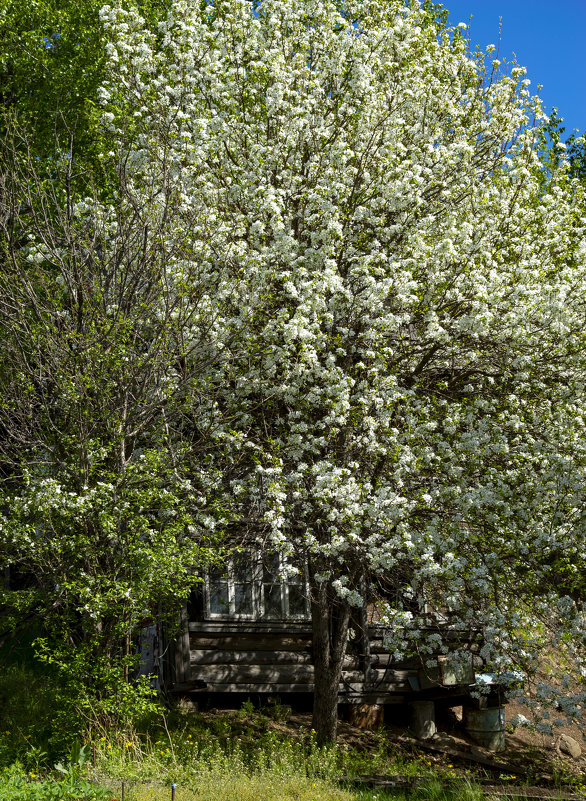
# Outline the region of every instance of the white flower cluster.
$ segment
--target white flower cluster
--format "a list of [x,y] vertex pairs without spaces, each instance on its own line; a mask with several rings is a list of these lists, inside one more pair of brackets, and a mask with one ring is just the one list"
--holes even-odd
[[[427,9],[393,0],[348,0],[343,9],[325,0],[221,0],[212,6],[177,0],[155,36],[135,12],[107,6],[102,11],[113,78],[99,91],[106,124],[118,132],[121,118],[132,119],[133,141],[120,140],[130,190],[147,201],[153,215],[165,213],[152,198],[172,197],[184,225],[170,232],[168,272],[172,287],[187,281],[195,263],[205,280],[194,316],[194,332],[212,355],[207,382],[216,394],[198,405],[198,426],[214,435],[240,470],[229,486],[241,509],[251,508],[286,552],[309,557],[313,586],[327,583],[344,603],[357,606],[365,599],[360,583],[366,574],[390,585],[410,603],[387,612],[397,654],[419,636],[420,651],[431,656],[447,648],[442,638],[421,636],[426,609],[441,610],[450,630],[484,629],[483,659],[494,664],[534,652],[530,615],[525,601],[550,590],[553,566],[584,565],[584,480],[586,475],[584,298],[586,294],[583,190],[564,175],[544,180],[531,119],[545,119],[519,68],[498,79],[469,56],[462,34],[444,30]],[[563,601],[557,611],[582,638],[585,626],[576,606]]]

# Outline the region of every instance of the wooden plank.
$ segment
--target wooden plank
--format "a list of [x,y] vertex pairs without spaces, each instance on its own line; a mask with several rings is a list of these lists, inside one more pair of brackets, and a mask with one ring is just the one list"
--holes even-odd
[[251,621],[247,620],[237,621],[231,620],[227,621],[217,620],[199,622],[189,621],[189,631],[195,633],[200,632],[206,634],[236,634],[241,635],[250,634],[254,635],[275,634],[301,634],[311,637],[312,630],[310,622],[272,621]]
[[[193,682],[184,682],[173,686],[171,692],[176,693],[188,693],[194,695],[209,693],[313,693],[315,686],[311,683],[263,683],[259,682],[237,683],[221,683],[211,682],[202,687]],[[338,703],[350,703],[393,704],[393,705],[405,703],[405,696],[398,693],[379,694],[371,691],[347,693],[341,690],[338,696]]]
[[375,694],[380,697],[399,694],[404,696],[408,691],[404,684],[390,684],[383,686],[374,686],[360,682],[344,683],[342,682],[339,687],[339,693],[350,696],[356,695]]
[[408,682],[410,677],[417,676],[417,670],[409,670],[397,669],[393,667],[382,664],[374,662],[375,663],[371,663],[371,671],[382,679],[385,675],[394,681],[401,681]]
[[195,680],[204,681],[208,684],[213,683],[246,683],[256,681],[263,683],[312,683],[314,672],[312,665],[256,665],[238,664],[236,665],[203,665],[193,667],[189,678]]
[[406,700],[405,696],[398,693],[380,694],[374,693],[370,691],[366,691],[362,693],[339,693],[338,698],[338,703],[359,704],[374,704],[399,705],[404,704]]
[[[236,663],[249,664],[312,664],[312,657],[309,651],[246,651],[228,650],[224,651],[213,649],[199,649],[190,651],[191,667],[200,664],[232,664]],[[357,670],[360,666],[358,657],[348,656],[343,659],[343,670]]]
[[219,637],[199,636],[190,633],[190,650],[203,650],[208,649],[246,651],[261,650],[270,651],[279,650],[308,651],[311,646],[311,638],[289,637],[282,635],[265,635],[261,638],[244,637],[237,635],[217,636]]
[[392,666],[392,669],[396,671],[402,671],[410,676],[415,676],[420,666],[414,664],[413,667],[403,665],[395,660],[391,654],[387,652],[379,652],[371,654],[371,666],[376,667],[381,667]]
[[487,758],[483,755],[470,751],[465,751],[458,748],[453,748],[444,744],[434,744],[429,741],[420,740],[416,741],[406,736],[401,736],[397,738],[399,743],[415,744],[418,749],[441,754],[455,759],[459,759],[477,764],[494,771],[515,775],[519,778],[526,775],[523,771],[507,763]]
[[197,649],[190,652],[191,666],[210,664],[306,664],[311,664],[311,653],[302,651],[248,651]]
[[[302,683],[291,684],[269,683],[214,683],[207,684],[204,692],[230,693],[234,692],[245,693],[278,693],[301,692],[312,693],[314,690],[314,684]],[[196,688],[195,692],[201,693],[202,689]],[[184,690],[188,690],[187,686]]]
[[[248,660],[237,660],[226,663],[206,663],[192,661],[189,675],[185,680],[199,680],[209,682],[220,682],[229,681],[240,682],[259,678],[268,683],[275,681],[299,683],[299,681],[312,680],[314,669],[312,663],[277,663],[271,662],[255,663]],[[404,672],[385,670],[372,670],[369,675],[369,682],[365,685],[363,670],[344,670],[342,676],[341,687],[359,688],[361,692],[365,687],[378,692],[410,692],[411,688],[407,680],[403,678]]]
[[[377,685],[377,689],[382,689],[382,686],[393,685],[400,685],[405,688],[409,688],[409,684],[406,676],[402,675],[402,672],[389,670],[382,670],[372,669],[369,674],[369,683]],[[343,671],[343,677],[345,681],[353,683],[356,682],[363,683],[365,680],[364,672],[360,670],[356,671]]]
[[181,633],[175,643],[175,677],[177,682],[181,682],[186,680],[189,669],[190,661],[190,647],[187,618],[187,609],[185,605],[181,611],[180,622]]

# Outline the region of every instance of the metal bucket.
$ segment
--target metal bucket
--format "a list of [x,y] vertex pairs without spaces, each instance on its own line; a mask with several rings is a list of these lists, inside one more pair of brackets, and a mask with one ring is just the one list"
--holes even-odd
[[479,745],[493,752],[500,752],[505,750],[505,712],[503,706],[477,710],[467,707],[463,707],[463,725],[470,738]]

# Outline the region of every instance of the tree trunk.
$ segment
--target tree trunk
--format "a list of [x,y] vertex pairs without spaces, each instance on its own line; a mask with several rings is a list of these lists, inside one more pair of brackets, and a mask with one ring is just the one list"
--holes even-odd
[[312,724],[317,736],[317,740],[320,745],[336,741],[338,716],[337,718],[338,691],[346,648],[350,611],[348,604],[337,598],[333,590],[324,583],[312,586],[312,614],[314,677],[314,698]]

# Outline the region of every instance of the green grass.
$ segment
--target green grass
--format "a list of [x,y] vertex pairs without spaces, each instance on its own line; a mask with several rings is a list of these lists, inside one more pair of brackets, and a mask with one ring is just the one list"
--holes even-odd
[[[171,801],[171,785],[176,784],[174,801],[391,801],[484,801],[481,788],[447,762],[424,757],[409,757],[397,750],[383,729],[376,733],[354,731],[351,746],[343,741],[336,747],[318,747],[314,731],[307,727],[284,726],[286,707],[255,709],[249,701],[239,711],[202,713],[180,710],[137,719],[123,730],[95,720],[83,730],[76,719],[68,728],[64,705],[60,705],[58,689],[45,675],[32,675],[27,667],[13,667],[0,676],[0,697],[6,699],[0,709],[0,801],[121,801],[123,782],[126,801]],[[424,783],[415,790],[393,792],[341,783],[340,777],[357,777],[367,774],[411,776]],[[563,784],[571,784],[566,775]],[[446,786],[446,780],[458,783]]]
[[[124,782],[125,801],[171,801],[171,785],[176,784],[175,801],[278,801],[283,798],[298,801],[377,801],[406,798],[405,794],[390,793],[370,788],[342,787],[338,778],[379,773],[434,777],[434,768],[424,760],[407,761],[393,752],[384,733],[363,735],[369,747],[319,747],[312,729],[276,731],[271,728],[271,718],[266,710],[252,712],[247,706],[239,712],[210,715],[177,713],[151,721],[142,732],[128,729],[124,732],[94,729],[84,748],[77,746],[57,770],[27,737],[23,742],[20,762],[13,763],[0,779],[0,801],[104,801],[114,798],[120,801]],[[478,795],[433,794],[433,782],[428,790],[418,791],[409,797],[447,801],[460,797],[475,801]]]

